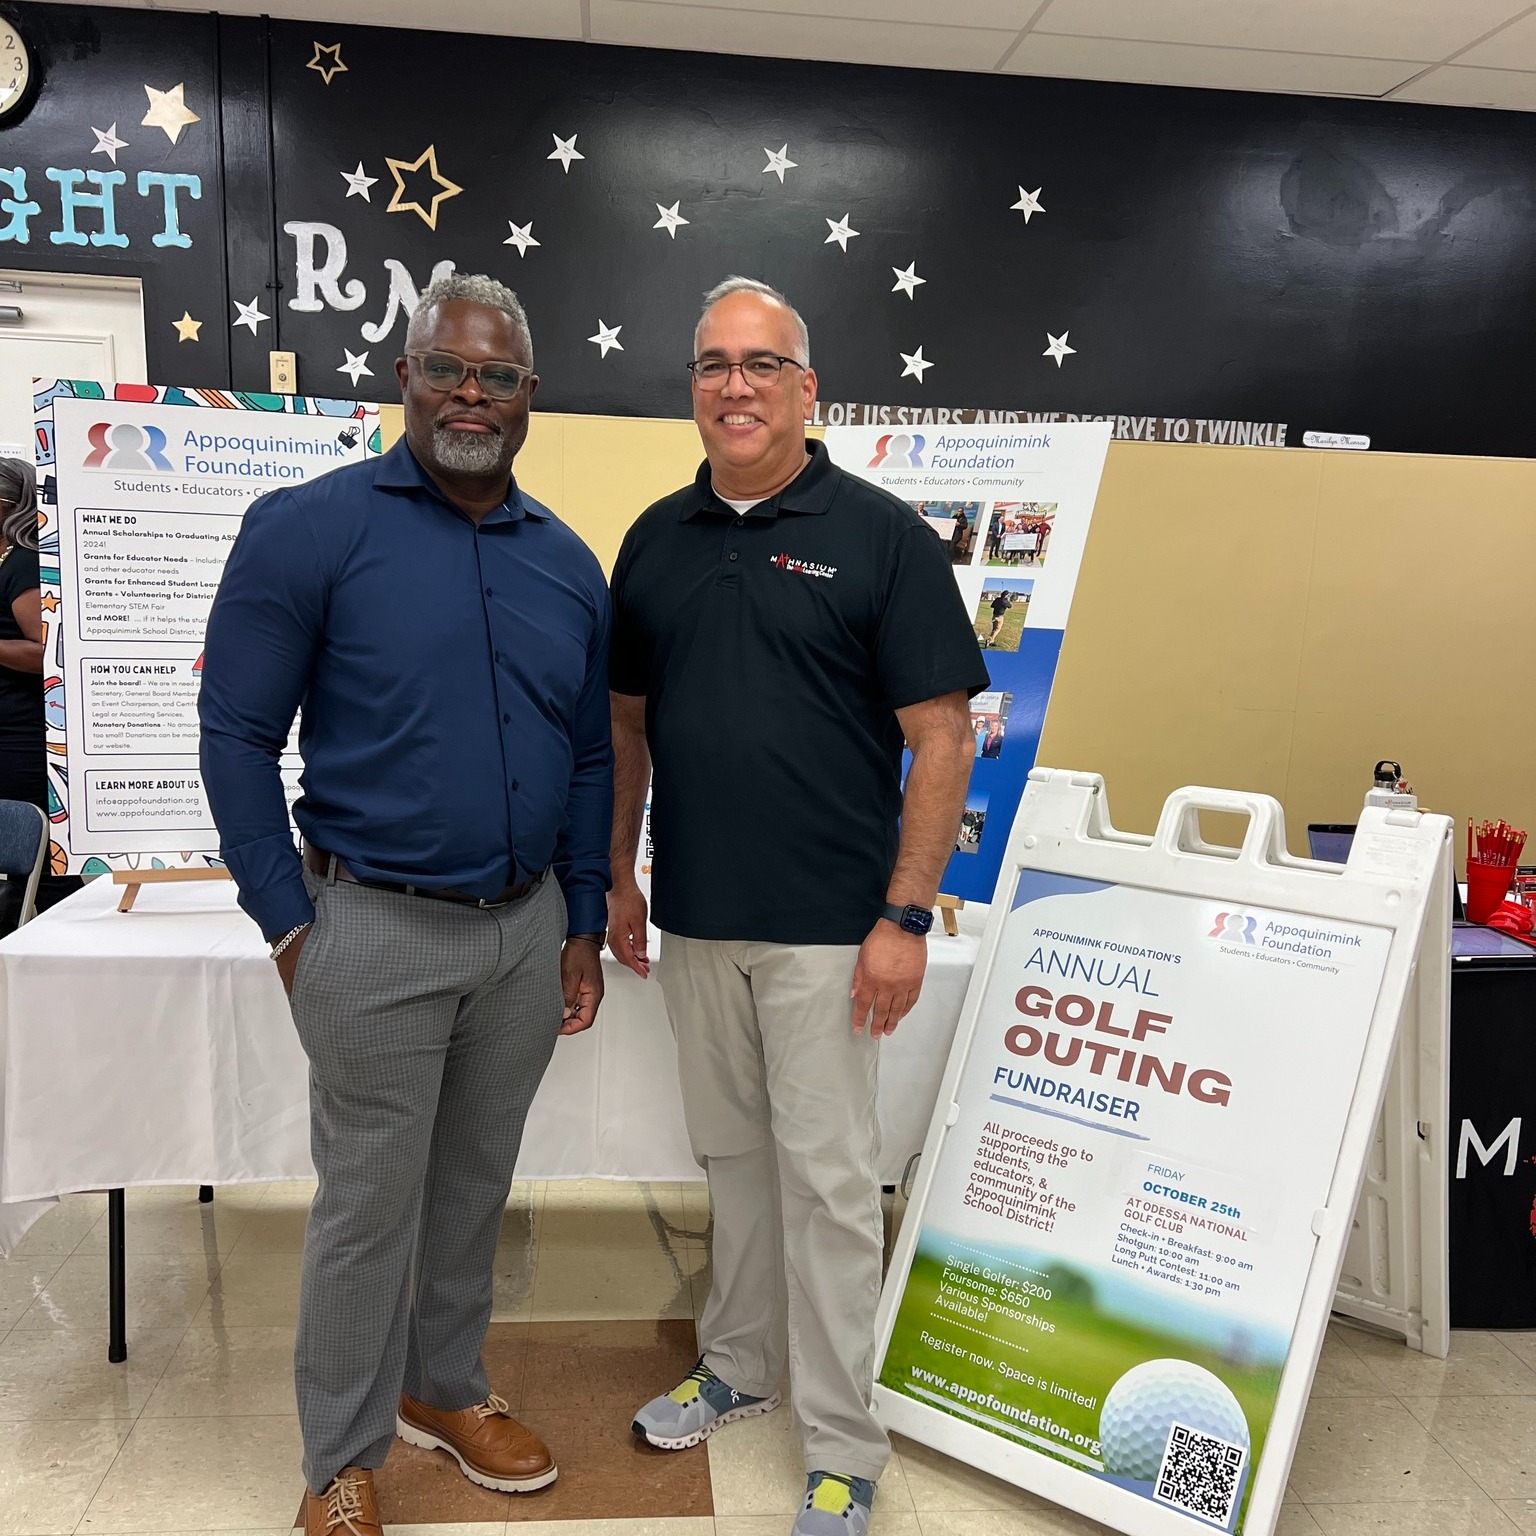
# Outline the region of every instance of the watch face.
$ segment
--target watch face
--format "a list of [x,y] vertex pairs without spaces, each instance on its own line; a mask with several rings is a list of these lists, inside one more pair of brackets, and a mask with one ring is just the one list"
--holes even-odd
[[925,935],[930,931],[933,920],[932,912],[910,905],[904,910],[900,926],[906,931],[919,936]]
[[0,21],[0,118],[12,111],[25,95],[30,79],[30,56],[14,27]]

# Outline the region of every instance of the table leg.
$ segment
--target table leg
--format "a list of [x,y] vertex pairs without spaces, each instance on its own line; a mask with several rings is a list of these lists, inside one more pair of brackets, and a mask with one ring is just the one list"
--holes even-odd
[[208,1204],[213,1202],[214,1196],[213,1186],[209,1185],[202,1185],[199,1189],[199,1202],[202,1204]]
[[109,1341],[108,1358],[110,1363],[121,1363],[127,1360],[126,1325],[125,1231],[125,1204],[123,1188],[108,1190],[109,1256]]

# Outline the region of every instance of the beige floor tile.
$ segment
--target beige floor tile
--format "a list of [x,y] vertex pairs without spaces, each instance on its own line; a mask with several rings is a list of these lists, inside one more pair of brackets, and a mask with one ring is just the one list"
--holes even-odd
[[199,1419],[140,1419],[78,1526],[80,1533],[111,1533],[246,1530],[287,1526],[302,1500],[301,1449],[296,1416]]
[[1536,1498],[1536,1397],[1454,1397],[1403,1399],[1408,1410],[1460,1464],[1482,1490],[1495,1501]]
[[131,1330],[128,1360],[118,1365],[107,1362],[105,1331],[41,1329],[12,1331],[0,1344],[0,1420],[63,1420],[118,1419],[131,1423],[149,1399],[183,1335],[180,1328]]
[[143,1411],[146,1418],[207,1418],[231,1416],[292,1415],[295,1411],[293,1364],[294,1330],[282,1327],[215,1327],[199,1323],[186,1332]]
[[543,1185],[516,1184],[501,1224],[493,1276],[493,1321],[510,1322],[529,1321],[532,1316],[543,1194]]
[[1432,1536],[1513,1536],[1517,1528],[1492,1500],[1482,1498],[1465,1500],[1376,1503],[1313,1504],[1307,1508],[1324,1536]]
[[897,1457],[904,1472],[914,1505],[920,1515],[945,1511],[1003,1511],[1040,1507],[1046,1502],[1034,1494],[952,1458],[937,1450],[897,1435],[895,1442]]
[[1110,1528],[1064,1508],[1042,1502],[1032,1507],[1003,1510],[971,1511],[924,1511],[918,1516],[923,1536],[1109,1536]]
[[[126,1264],[127,1325],[131,1329],[185,1326],[199,1310],[218,1271],[216,1258],[136,1254],[129,1252]],[[106,1253],[77,1253],[64,1261],[16,1325],[20,1329],[59,1328],[98,1332],[104,1341],[108,1324],[108,1262]]]
[[1311,1393],[1311,1397],[1378,1397],[1383,1395],[1384,1384],[1352,1348],[1350,1343],[1359,1333],[1333,1322],[1327,1331]]
[[11,1536],[15,1533],[38,1536],[72,1532],[105,1478],[129,1430],[127,1425],[109,1421],[88,1422],[28,1422],[0,1423],[0,1536]]
[[679,1186],[598,1186],[601,1197],[595,1207],[568,1204],[566,1187],[551,1184],[539,1223],[531,1316],[535,1321],[617,1318],[688,1318],[693,1316],[692,1274],[706,1262],[702,1249],[688,1240]]
[[[128,1254],[226,1256],[233,1248],[267,1186],[259,1185],[254,1190],[239,1186],[217,1191],[215,1201],[207,1205],[200,1204],[196,1186],[169,1186],[130,1189],[125,1192],[124,1235]],[[83,1237],[76,1254],[107,1254],[110,1224],[100,1218]]]
[[1536,1498],[1499,1501],[1501,1510],[1521,1532],[1536,1533]]
[[[509,1529],[517,1536],[716,1536],[716,1521],[707,1517],[694,1517],[528,1521],[509,1521]],[[422,1536],[437,1536],[448,1528],[442,1526],[416,1527],[390,1527],[390,1534],[415,1530]],[[485,1526],[462,1528],[486,1536]],[[781,1530],[777,1536],[786,1536]]]
[[1387,1391],[1399,1396],[1492,1395],[1536,1395],[1536,1372],[1491,1333],[1459,1330],[1452,1333],[1449,1358],[1441,1361],[1408,1347],[1402,1339],[1392,1339],[1357,1329],[1345,1331],[1345,1342]]
[[269,1208],[286,1208],[308,1210],[316,1192],[317,1182],[313,1179],[300,1181],[276,1181],[267,1185],[262,1201],[263,1205]]
[[0,1262],[0,1334],[6,1334],[22,1318],[45,1289],[49,1281],[65,1261],[65,1255],[40,1255],[30,1259],[15,1258]]
[[[384,1527],[385,1536],[504,1536],[508,1526],[502,1522],[465,1522],[461,1523],[424,1524],[389,1524]],[[545,1526],[563,1531],[582,1522],[540,1522]],[[616,1524],[665,1524],[666,1522],[612,1522]],[[519,1523],[520,1532],[524,1527]],[[291,1532],[282,1536],[292,1536]]]
[[1284,1504],[1282,1508],[1277,1523],[1274,1536],[1319,1536],[1320,1528],[1314,1516],[1308,1508],[1300,1504]]
[[1409,1501],[1428,1499],[1475,1498],[1479,1488],[1403,1404],[1392,1397],[1316,1399],[1309,1404],[1289,1481],[1306,1505],[1322,1502]]
[[1518,1332],[1510,1331],[1495,1332],[1494,1336],[1527,1364],[1536,1367],[1536,1330]]
[[68,1255],[74,1251],[90,1231],[105,1215],[107,1202],[105,1193],[84,1193],[65,1196],[30,1228],[10,1256],[13,1260],[28,1259],[47,1254]]
[[237,1251],[228,1258],[196,1316],[197,1324],[215,1327],[292,1327],[297,1323],[301,1262],[301,1254],[242,1254]]

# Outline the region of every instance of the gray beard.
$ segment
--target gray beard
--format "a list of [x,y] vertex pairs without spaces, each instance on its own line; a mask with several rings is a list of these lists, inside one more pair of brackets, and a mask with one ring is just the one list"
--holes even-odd
[[510,459],[503,458],[506,444],[504,433],[489,435],[453,431],[441,426],[434,426],[432,440],[434,454],[440,467],[451,473],[475,476],[488,475],[510,467]]

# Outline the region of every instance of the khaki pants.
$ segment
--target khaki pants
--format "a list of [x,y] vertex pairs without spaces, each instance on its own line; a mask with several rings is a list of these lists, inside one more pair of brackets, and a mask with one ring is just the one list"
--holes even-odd
[[882,1276],[882,1226],[877,1175],[877,1042],[851,1030],[851,990],[858,947],[788,945],[691,939],[665,934],[658,971],[677,1043],[686,1121],[693,1152],[706,1169],[714,1217],[713,1287],[699,1327],[706,1364],[734,1389],[759,1397],[776,1392],[788,1357],[793,1409],[807,1468],[878,1480],[890,1455],[889,1439],[870,1414],[875,1317]]

